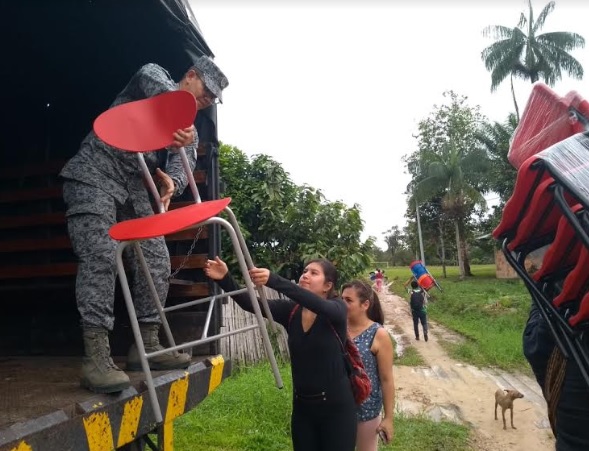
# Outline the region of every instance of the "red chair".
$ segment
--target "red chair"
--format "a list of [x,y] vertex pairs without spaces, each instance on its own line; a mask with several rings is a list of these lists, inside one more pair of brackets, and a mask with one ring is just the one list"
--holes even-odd
[[[561,211],[555,203],[553,194],[554,180],[551,178],[547,178],[537,186],[534,192],[530,203],[524,211],[524,215],[516,230],[514,238],[509,242],[508,249],[512,251],[520,247],[524,247],[530,242],[548,238],[552,241],[552,237],[555,233],[560,219],[563,217]],[[570,195],[566,192],[565,197],[570,206],[574,202]]]
[[570,107],[576,108],[582,115],[587,112],[587,103],[574,91],[570,92],[563,98],[559,96],[550,88],[542,82],[536,82],[533,87],[527,103],[513,137],[508,154],[508,159],[514,167],[519,168],[526,159],[563,140],[579,132],[584,131],[584,127],[571,114]]
[[547,179],[552,179],[542,166],[535,164],[540,161],[536,156],[532,156],[525,161],[518,171],[513,193],[504,206],[501,222],[492,232],[493,237],[498,240],[514,234],[525,212],[531,201],[535,190],[540,183]]
[[579,309],[577,313],[569,318],[569,323],[572,327],[585,326],[589,323],[589,293],[585,294],[580,303]]
[[[123,104],[108,110],[98,117],[93,125],[96,133],[104,142],[121,150],[135,153],[154,198],[158,204],[160,214],[116,223],[109,231],[110,236],[119,242],[116,257],[118,274],[147,385],[156,421],[160,424],[163,420],[149,366],[148,359],[170,351],[176,351],[215,341],[224,337],[255,329],[260,330],[266,353],[271,364],[277,386],[281,389],[283,385],[254,287],[247,271],[253,264],[235,217],[229,207],[230,198],[201,202],[193,175],[183,148],[179,150],[196,204],[166,212],[161,204],[159,194],[141,153],[160,149],[171,145],[174,131],[192,126],[197,110],[196,101],[190,92],[174,91],[143,100]],[[165,236],[189,228],[203,226],[215,223],[226,230],[231,240],[246,286],[239,290],[163,308],[139,244],[141,240]],[[180,345],[176,344],[166,318],[166,312],[208,302],[213,303],[218,299],[245,292],[251,297],[257,323],[233,331],[206,337],[206,326],[202,338]],[[146,353],[123,263],[123,251],[128,246],[133,246],[149,284],[150,291],[162,322],[169,346],[161,351]],[[261,302],[271,326],[275,327],[265,297],[261,296]],[[229,216],[229,221],[217,216],[223,211]]]
[[[537,282],[554,274],[572,267],[578,259],[581,249],[582,244],[577,237],[573,228],[565,217],[561,217],[558,224],[556,234],[554,240],[546,252],[543,259],[541,267],[532,275],[533,279]],[[576,214],[583,210],[582,204],[577,204],[570,209]]]
[[587,282],[589,282],[589,273],[587,269],[589,266],[589,250],[585,247],[583,245],[578,260],[575,266],[566,277],[563,284],[562,291],[553,300],[553,305],[559,307],[568,302],[580,300]]

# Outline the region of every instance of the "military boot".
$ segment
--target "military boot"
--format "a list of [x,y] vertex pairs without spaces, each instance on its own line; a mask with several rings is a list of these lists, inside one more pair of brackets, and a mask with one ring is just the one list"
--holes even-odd
[[102,328],[84,328],[83,335],[85,350],[85,355],[83,359],[81,382],[81,386],[97,393],[112,393],[122,391],[130,386],[130,379],[124,372],[115,365],[110,355],[110,349],[107,330]]
[[[148,361],[151,370],[157,370],[185,369],[189,366],[191,358],[189,354],[185,353],[180,353],[176,351],[169,351],[165,353],[151,358]],[[146,353],[150,353],[164,349],[160,344],[158,335],[159,329],[159,324],[146,324],[140,323],[140,330]],[[126,369],[129,371],[138,371],[142,370],[141,364],[137,347],[134,343],[128,353]]]

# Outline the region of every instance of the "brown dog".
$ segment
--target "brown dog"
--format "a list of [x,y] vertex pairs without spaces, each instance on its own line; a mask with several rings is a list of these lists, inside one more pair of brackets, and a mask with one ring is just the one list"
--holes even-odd
[[514,389],[503,389],[505,390],[498,389],[495,393],[495,420],[499,419],[497,418],[497,406],[500,405],[502,409],[503,427],[504,431],[506,429],[506,425],[505,414],[506,409],[510,409],[511,417],[511,428],[516,429],[513,423],[513,401],[518,398],[522,398],[525,396],[518,391]]

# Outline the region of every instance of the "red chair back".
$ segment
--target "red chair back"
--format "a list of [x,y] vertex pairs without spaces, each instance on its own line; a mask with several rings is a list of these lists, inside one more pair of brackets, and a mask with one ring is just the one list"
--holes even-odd
[[106,143],[119,149],[131,152],[145,152],[158,150],[173,144],[173,133],[180,128],[187,128],[193,125],[197,112],[197,105],[196,100],[192,94],[186,91],[179,90],[165,93],[145,99],[126,103],[110,108],[97,117],[94,123],[94,130],[97,136]]

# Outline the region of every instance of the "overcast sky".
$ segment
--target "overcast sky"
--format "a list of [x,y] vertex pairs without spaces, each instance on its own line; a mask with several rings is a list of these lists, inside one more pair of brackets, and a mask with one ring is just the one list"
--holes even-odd
[[[513,108],[508,80],[494,93],[490,93],[490,76],[480,58],[481,51],[494,41],[481,35],[486,25],[516,26],[521,11],[527,11],[527,0],[459,1],[408,0],[392,1],[361,0],[269,1],[190,0],[195,15],[218,64],[229,78],[230,84],[224,92],[224,104],[219,107],[219,137],[224,143],[236,146],[249,155],[266,153],[282,164],[296,184],[308,184],[321,190],[330,201],[341,200],[348,205],[359,204],[365,224],[364,239],[372,234],[383,248],[383,232],[395,225],[405,226],[406,199],[403,193],[409,181],[401,158],[416,148],[416,124],[441,102],[443,92],[450,89],[467,96],[472,106],[480,105],[482,114],[493,120],[503,121]],[[589,1],[557,0],[555,10],[548,18],[543,31],[574,31],[588,38]],[[561,96],[574,89],[589,98],[589,85],[566,78],[553,88]],[[532,88],[529,83],[517,82],[515,87],[521,113]],[[589,72],[589,47],[572,53]],[[547,2],[534,1],[537,14]]]

